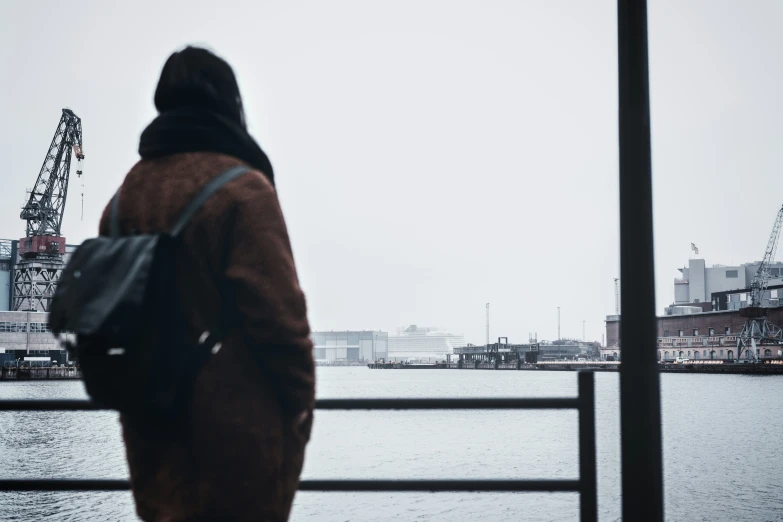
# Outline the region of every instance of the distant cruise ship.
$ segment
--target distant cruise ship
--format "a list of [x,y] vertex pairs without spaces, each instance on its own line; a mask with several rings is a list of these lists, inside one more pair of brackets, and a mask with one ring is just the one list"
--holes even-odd
[[436,327],[421,327],[412,325],[406,328],[399,328],[396,333],[388,336],[388,360],[404,361],[409,360],[425,362],[432,362],[445,360],[447,355],[453,354],[453,348],[466,345],[463,335],[450,333]]

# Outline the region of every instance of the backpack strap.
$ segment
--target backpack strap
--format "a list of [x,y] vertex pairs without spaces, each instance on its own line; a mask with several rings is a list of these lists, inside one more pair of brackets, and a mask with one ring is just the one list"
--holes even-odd
[[[172,237],[178,236],[203,204],[218,190],[227,183],[250,170],[249,166],[239,165],[225,171],[207,183],[201,191],[185,208],[169,232]],[[199,354],[202,365],[210,355],[215,354],[219,351],[229,322],[227,310],[222,306],[217,320],[211,329],[203,332],[198,340]],[[225,299],[225,289],[218,288],[221,294],[221,299]]]
[[110,236],[115,238],[120,236],[120,230],[118,214],[118,204],[121,188],[117,190],[110,203],[110,220],[109,224],[110,230]]
[[[199,208],[222,186],[251,169],[243,164],[229,169],[210,181],[202,190],[188,205],[182,213],[170,231],[171,236],[176,237],[182,231]],[[199,352],[202,364],[212,355],[216,354],[222,348],[222,341],[230,322],[228,311],[225,307],[221,307],[217,320],[211,329],[203,332],[198,340]],[[226,289],[219,286],[222,301],[226,299]]]
[[188,204],[171,229],[169,234],[174,237],[178,236],[187,225],[191,219],[204,203],[219,189],[224,185],[239,176],[250,170],[250,166],[240,165],[231,168],[225,171],[207,183],[198,195]]

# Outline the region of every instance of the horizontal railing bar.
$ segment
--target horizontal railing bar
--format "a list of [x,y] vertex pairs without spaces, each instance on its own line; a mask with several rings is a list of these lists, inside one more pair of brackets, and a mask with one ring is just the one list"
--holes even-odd
[[125,479],[0,479],[0,492],[49,491],[125,491],[130,490],[130,482]]
[[97,410],[107,410],[107,408],[101,408],[90,401],[81,399],[77,400],[66,400],[62,399],[52,400],[29,400],[5,399],[0,401],[0,411],[74,411]]
[[[440,409],[444,410],[457,409],[577,409],[579,405],[578,398],[418,398],[369,398],[367,399],[321,399],[316,401],[316,408],[323,410],[423,410]],[[5,399],[0,401],[0,411],[64,411],[105,410],[86,400],[27,400]]]
[[442,399],[434,398],[388,398],[377,399],[369,398],[367,399],[323,399],[316,401],[316,408],[324,410],[382,410],[445,409],[576,409],[579,405],[578,398],[446,398]]
[[502,492],[546,491],[551,492],[580,492],[580,482],[576,480],[498,480],[491,479],[483,480],[453,480],[305,480],[300,482],[299,491],[357,491],[370,492],[374,491],[445,492],[468,492],[472,491],[481,492],[487,491]]
[[[580,481],[575,480],[404,480],[302,480],[299,485],[299,491],[342,492],[459,492],[576,492],[580,491]],[[0,479],[0,492],[47,491],[126,491],[130,489],[130,481],[114,479]]]

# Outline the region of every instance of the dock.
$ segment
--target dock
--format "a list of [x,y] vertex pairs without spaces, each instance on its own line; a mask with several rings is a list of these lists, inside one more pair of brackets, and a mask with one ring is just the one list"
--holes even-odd
[[2,367],[0,370],[0,382],[5,381],[53,380],[80,380],[82,377],[80,371],[74,367]]
[[413,364],[394,362],[369,363],[367,368],[374,369],[450,369],[475,370],[534,370],[565,371],[589,369],[595,371],[617,371],[619,362],[596,361],[572,361],[542,362],[533,364],[521,363],[509,363],[477,361],[467,364],[459,362],[447,362],[428,364]]
[[[595,359],[583,360],[565,360],[561,359],[539,360],[543,352],[540,344],[509,344],[501,339],[497,343],[481,346],[471,346],[454,348],[454,354],[448,357],[447,361],[430,364],[413,364],[402,362],[375,362],[367,365],[369,369],[432,369],[485,370],[548,371],[571,371],[588,370],[598,372],[619,372],[621,362]],[[670,361],[659,361],[658,365],[660,373],[742,374],[765,375],[783,375],[783,359],[765,359],[757,361],[738,361],[722,359],[696,359],[681,363]]]
[[[531,371],[571,371],[588,370],[598,372],[615,372],[619,371],[621,363],[616,361],[548,361],[532,364],[522,364],[518,366],[514,364],[502,363],[498,364],[483,362],[476,364],[459,366],[459,363],[449,362],[430,364],[380,363],[371,363],[366,366],[371,369],[449,369],[472,370],[508,370]],[[771,375],[783,375],[783,364],[773,364],[769,362],[753,363],[742,363],[717,361],[721,364],[703,364],[696,362],[687,364],[667,363],[659,364],[660,373],[736,374]]]

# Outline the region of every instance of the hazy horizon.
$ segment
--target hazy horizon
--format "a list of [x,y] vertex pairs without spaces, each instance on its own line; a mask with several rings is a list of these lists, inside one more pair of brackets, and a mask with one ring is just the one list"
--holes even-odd
[[[104,3],[92,0],[76,6],[52,2],[3,4],[0,8],[0,66],[6,78],[0,89],[5,124],[0,129],[0,150],[8,168],[1,197],[0,237],[16,239],[25,235],[19,211],[37,175],[64,106],[82,117],[84,136],[84,219],[80,219],[80,184],[73,165],[63,229],[69,244],[96,234],[99,213],[135,161],[139,134],[155,115],[152,94],[163,62],[171,52],[188,44],[206,45],[231,62],[239,78],[251,132],[272,159],[313,330],[394,330],[412,324],[429,325],[464,334],[467,342],[484,343],[486,302],[491,303],[491,337],[507,336],[510,342],[525,342],[530,331],[543,339],[555,339],[560,306],[562,337],[581,338],[583,320],[588,340],[602,340],[605,315],[614,313],[614,278],[619,276],[617,153],[616,2],[538,1],[365,3],[360,1],[243,3],[165,2]],[[781,73],[777,69],[783,37],[777,27],[783,15],[783,3],[767,0],[751,3],[650,1],[649,19],[657,310],[672,302],[672,284],[695,242],[708,265],[749,263],[762,257],[781,198],[775,191],[782,129]]]

